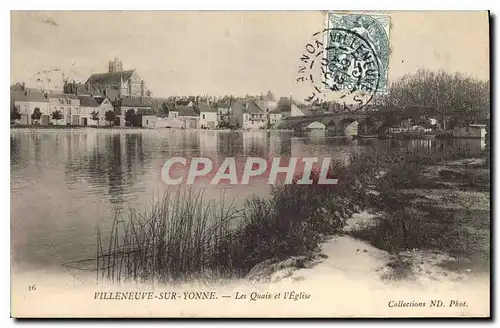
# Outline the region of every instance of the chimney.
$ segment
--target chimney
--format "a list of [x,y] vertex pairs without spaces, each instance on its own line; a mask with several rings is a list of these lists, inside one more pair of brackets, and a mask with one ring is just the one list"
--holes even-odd
[[144,80],[141,80],[141,96],[143,97],[145,94]]

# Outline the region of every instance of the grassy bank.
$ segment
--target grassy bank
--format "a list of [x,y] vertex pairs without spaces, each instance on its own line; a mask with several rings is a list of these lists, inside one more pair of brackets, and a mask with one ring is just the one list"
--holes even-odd
[[[412,249],[439,250],[469,258],[481,256],[490,258],[484,248],[486,236],[485,229],[489,229],[489,209],[480,211],[484,217],[477,221],[477,214],[457,205],[455,212],[431,199],[424,199],[414,192],[428,189],[444,191],[443,197],[449,197],[447,190],[467,191],[489,187],[489,175],[472,178],[470,174],[464,174],[460,184],[450,185],[445,177],[426,176],[429,167],[470,157],[470,153],[466,149],[447,153],[436,153],[424,151],[372,151],[351,155],[350,165],[335,163],[331,168],[331,175],[339,180],[338,185],[294,185],[273,186],[269,200],[257,197],[247,200],[242,208],[237,208],[223,199],[209,202],[203,201],[202,194],[187,190],[181,193],[169,194],[152,205],[147,211],[141,212],[132,209],[115,215],[109,238],[104,238],[98,233],[96,258],[89,260],[97,263],[97,278],[114,281],[129,280],[171,283],[195,279],[212,280],[243,277],[257,265],[268,260],[280,261],[296,256],[311,257],[318,251],[321,244],[329,236],[341,233],[347,219],[362,209],[370,208],[380,214],[376,223],[349,233],[393,254]],[[453,204],[444,198],[440,201],[445,205]],[[318,174],[314,173],[310,176],[317,182]],[[456,176],[448,171],[448,176]]]
[[479,158],[473,158],[467,148],[452,152],[433,153],[419,152],[409,152],[393,159],[385,175],[379,180],[376,190],[378,194],[371,206],[377,210],[379,214],[376,223],[359,230],[349,232],[352,236],[368,242],[377,248],[385,250],[394,255],[394,266],[404,266],[401,255],[407,256],[409,251],[418,256],[428,252],[450,256],[454,259],[439,264],[455,270],[465,270],[469,272],[488,272],[490,260],[490,168],[486,152]]

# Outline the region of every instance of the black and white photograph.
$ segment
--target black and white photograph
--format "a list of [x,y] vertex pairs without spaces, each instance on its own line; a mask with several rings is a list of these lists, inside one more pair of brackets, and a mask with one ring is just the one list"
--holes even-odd
[[14,10],[10,12],[10,230],[11,316],[15,318],[314,318],[490,317],[491,234],[491,172],[490,15],[489,11],[353,11],[329,9],[311,11],[158,11]]

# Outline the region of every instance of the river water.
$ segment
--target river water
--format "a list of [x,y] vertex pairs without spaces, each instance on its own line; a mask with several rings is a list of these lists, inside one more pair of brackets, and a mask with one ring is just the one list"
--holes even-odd
[[[161,179],[161,170],[166,160],[173,157],[210,157],[217,166],[225,157],[236,157],[238,163],[250,156],[267,158],[282,157],[329,156],[338,160],[346,161],[351,153],[373,147],[378,148],[396,147],[401,148],[423,147],[439,151],[444,147],[457,147],[460,141],[418,140],[401,141],[389,140],[352,140],[344,138],[326,136],[323,132],[312,132],[299,134],[291,132],[239,132],[166,130],[82,129],[65,130],[53,129],[11,129],[11,244],[12,264],[18,267],[35,268],[60,268],[62,263],[91,257],[96,251],[96,226],[109,226],[116,208],[145,208],[169,189]],[[245,199],[255,194],[262,197],[270,194],[267,180],[253,179],[249,185],[205,185],[204,197],[219,198],[223,195],[241,206]],[[484,140],[462,140],[475,152],[484,148]]]

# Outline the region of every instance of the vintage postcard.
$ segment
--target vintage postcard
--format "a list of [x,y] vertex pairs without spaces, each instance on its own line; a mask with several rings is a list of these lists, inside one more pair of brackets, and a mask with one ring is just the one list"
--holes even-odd
[[314,317],[331,318],[443,317],[490,317],[491,229],[489,12],[485,11],[335,11],[315,11],[11,11],[10,139],[11,315],[16,318],[115,317],[156,318]]

